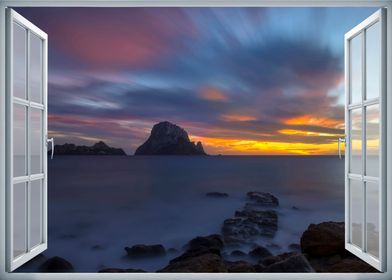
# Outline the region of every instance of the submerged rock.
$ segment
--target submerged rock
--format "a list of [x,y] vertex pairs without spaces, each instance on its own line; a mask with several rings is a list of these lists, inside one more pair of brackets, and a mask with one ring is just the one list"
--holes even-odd
[[279,206],[279,202],[278,198],[269,193],[253,191],[247,193],[247,198],[254,204],[250,204],[255,206],[274,207]]
[[69,272],[73,272],[74,270],[72,264],[63,258],[56,256],[46,260],[40,267],[40,272],[49,272],[56,273]]
[[131,247],[125,247],[128,256],[133,258],[142,257],[151,257],[165,255],[166,251],[164,247],[163,246],[159,244],[155,245],[148,245],[138,244],[140,245],[135,245]]
[[195,143],[190,141],[188,134],[184,129],[176,125],[166,121],[157,124],[152,127],[151,133],[148,139],[140,146],[135,150],[135,155],[206,155],[201,142]]
[[222,228],[222,233],[224,237],[225,242],[233,244],[250,243],[259,236],[273,237],[277,230],[278,221],[278,217],[276,211],[272,210],[266,210],[262,211],[256,210],[244,210],[242,211],[236,211],[234,218],[230,218],[225,220]]
[[205,194],[207,195],[205,196],[212,197],[221,198],[225,198],[229,196],[227,193],[217,192],[209,192]]

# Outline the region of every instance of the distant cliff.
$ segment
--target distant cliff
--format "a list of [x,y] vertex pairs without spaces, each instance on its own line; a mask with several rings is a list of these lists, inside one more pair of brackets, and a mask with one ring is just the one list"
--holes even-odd
[[201,142],[194,143],[190,141],[188,134],[184,129],[176,125],[166,121],[165,122],[161,122],[153,126],[151,133],[148,139],[140,146],[136,149],[135,155],[206,155]]
[[104,142],[100,141],[92,146],[78,146],[74,144],[68,144],[68,143],[61,145],[55,145],[55,150],[54,148],[55,155],[126,155],[126,153],[120,148],[116,148],[110,147],[106,144]]

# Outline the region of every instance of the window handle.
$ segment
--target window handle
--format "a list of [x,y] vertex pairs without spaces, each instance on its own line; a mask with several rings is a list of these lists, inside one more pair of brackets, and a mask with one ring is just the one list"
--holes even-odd
[[54,153],[54,138],[48,138],[47,141],[47,145],[50,141],[51,143],[51,159],[53,159]]
[[344,138],[338,138],[338,151],[339,159],[342,159],[341,148],[341,143],[345,143],[344,144],[346,143],[346,139]]

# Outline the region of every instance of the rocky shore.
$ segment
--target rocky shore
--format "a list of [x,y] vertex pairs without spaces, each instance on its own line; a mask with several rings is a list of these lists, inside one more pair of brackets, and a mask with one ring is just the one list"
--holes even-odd
[[[181,249],[172,248],[166,249],[162,244],[137,244],[125,248],[127,258],[148,258],[164,256],[168,253],[178,255],[170,260],[168,264],[157,271],[162,273],[171,272],[230,272],[234,273],[269,272],[377,272],[376,270],[344,249],[344,223],[330,221],[317,224],[311,224],[303,233],[298,244],[293,244],[289,246],[290,251],[275,255],[265,246],[258,241],[260,237],[272,239],[279,230],[278,226],[279,212],[279,200],[273,194],[260,192],[247,192],[244,206],[236,211],[233,216],[223,221],[221,233],[204,236],[198,236],[191,240]],[[40,272],[68,272],[73,271],[73,267],[68,261],[58,257],[47,259],[41,256]],[[98,272],[123,272],[127,273],[146,272],[142,269],[130,267],[122,268],[106,267]],[[217,199],[225,198],[229,194],[212,192],[205,195]],[[249,248],[246,252],[243,248]]]

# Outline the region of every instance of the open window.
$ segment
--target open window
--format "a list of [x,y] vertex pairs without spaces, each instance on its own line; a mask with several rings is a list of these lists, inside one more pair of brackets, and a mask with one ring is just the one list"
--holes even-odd
[[386,146],[386,135],[385,131],[386,125],[386,110],[385,106],[386,94],[386,31],[386,21],[385,10],[378,11],[347,33],[345,37],[346,85],[346,95],[345,118],[346,136],[345,181],[345,202],[346,214],[345,218],[346,240],[346,249],[376,268],[381,271],[385,271],[386,243],[385,239],[386,221]]
[[[387,117],[386,102],[387,83],[386,72],[386,11],[381,9],[345,35],[345,66],[346,88],[345,123],[346,134],[345,165],[345,228],[346,232],[345,245],[346,249],[380,271],[386,271],[386,211],[387,207],[386,184],[386,121]],[[53,153],[53,139],[47,139],[47,35],[33,24],[11,9],[7,9],[7,56],[6,71],[7,75],[6,133],[7,140],[6,155],[6,175],[7,267],[10,272],[14,270],[47,249],[48,244],[47,231],[47,146],[51,141]]]
[[47,121],[47,35],[31,23],[11,9],[7,9],[7,16],[7,133],[7,184],[6,188],[7,198],[7,254],[8,270],[12,271],[47,249],[47,149],[46,145]]

